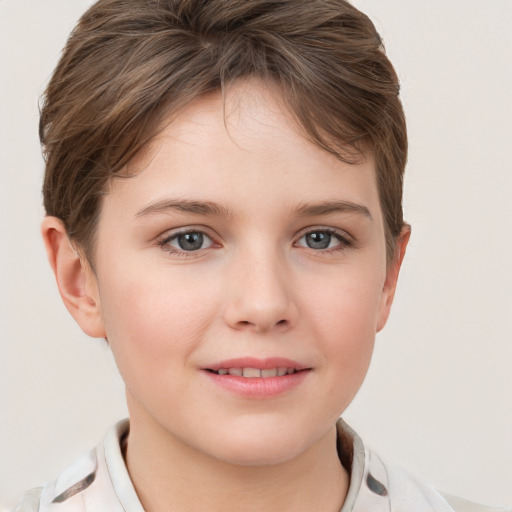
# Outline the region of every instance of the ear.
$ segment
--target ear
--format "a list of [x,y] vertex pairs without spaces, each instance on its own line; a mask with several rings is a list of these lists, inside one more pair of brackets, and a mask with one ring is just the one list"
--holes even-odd
[[71,243],[63,223],[59,218],[48,216],[43,219],[41,230],[49,262],[55,276],[61,297],[67,309],[85,333],[93,337],[106,337],[106,335],[101,313],[98,285],[94,272],[86,260]]
[[383,329],[389,316],[395,293],[399,274],[402,263],[411,234],[411,226],[406,223],[396,241],[394,254],[392,260],[387,264],[386,277],[382,292],[377,323],[377,332]]

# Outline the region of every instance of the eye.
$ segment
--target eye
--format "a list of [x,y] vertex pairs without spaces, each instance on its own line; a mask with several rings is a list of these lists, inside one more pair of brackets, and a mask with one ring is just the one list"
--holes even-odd
[[191,252],[209,248],[213,245],[213,241],[209,236],[202,232],[197,230],[190,230],[176,233],[164,239],[160,244],[172,252]]
[[316,250],[336,249],[337,248],[342,249],[351,245],[351,242],[340,234],[332,230],[324,229],[317,229],[319,230],[310,231],[303,235],[298,241],[296,245]]

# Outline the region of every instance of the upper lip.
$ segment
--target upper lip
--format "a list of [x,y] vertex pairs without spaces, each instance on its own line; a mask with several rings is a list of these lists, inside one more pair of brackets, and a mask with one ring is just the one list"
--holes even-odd
[[221,361],[204,367],[206,369],[216,371],[220,369],[239,368],[253,368],[263,370],[268,369],[272,369],[281,367],[292,368],[297,371],[311,368],[310,367],[293,360],[287,358],[277,357],[260,358],[252,357],[240,357]]

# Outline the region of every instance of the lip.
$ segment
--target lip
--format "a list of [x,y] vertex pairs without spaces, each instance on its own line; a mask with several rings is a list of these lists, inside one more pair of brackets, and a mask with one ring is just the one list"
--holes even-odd
[[241,357],[222,361],[204,367],[203,369],[217,371],[223,368],[256,368],[261,370],[282,367],[292,368],[298,371],[309,369],[309,367],[296,361],[290,359],[278,357],[261,358],[249,357]]
[[[217,387],[243,398],[252,399],[268,399],[289,393],[295,390],[311,374],[311,368],[298,362],[286,358],[274,357],[262,359],[250,357],[245,357],[221,361],[201,369],[202,373]],[[277,377],[260,377],[250,378],[233,375],[220,375],[214,372],[220,369],[233,368],[254,368],[262,370],[271,369],[279,367],[293,368],[296,372]]]

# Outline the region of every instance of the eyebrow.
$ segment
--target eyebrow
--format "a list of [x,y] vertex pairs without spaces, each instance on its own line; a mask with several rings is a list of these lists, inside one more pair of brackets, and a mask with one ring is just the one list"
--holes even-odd
[[[211,215],[229,218],[234,216],[233,212],[221,204],[209,201],[203,201],[180,199],[165,199],[147,205],[137,212],[136,217],[144,217],[149,215],[174,211],[189,213],[205,216]],[[329,202],[311,203],[303,203],[293,210],[297,216],[308,217],[337,214],[342,213],[355,213],[363,215],[372,221],[372,215],[367,207],[359,204],[347,201],[327,201]]]
[[226,207],[217,203],[208,201],[200,201],[180,199],[165,199],[148,205],[137,212],[136,217],[142,217],[154,214],[162,213],[166,213],[170,211],[176,211],[206,216],[211,215],[227,217],[232,217],[233,213]]
[[369,210],[366,206],[347,201],[330,201],[328,202],[324,202],[309,204],[311,203],[305,203],[299,206],[295,211],[297,215],[307,217],[325,215],[343,213],[355,213],[363,215],[371,220],[373,220],[372,216]]

